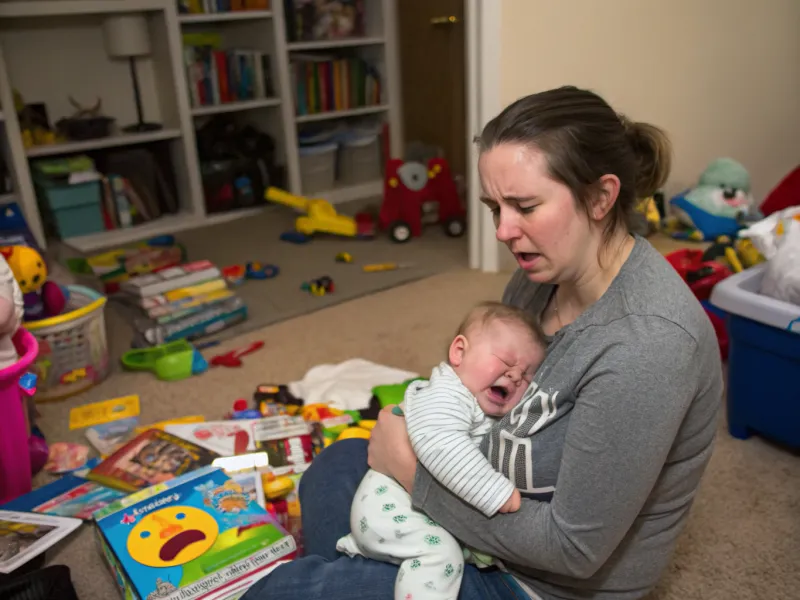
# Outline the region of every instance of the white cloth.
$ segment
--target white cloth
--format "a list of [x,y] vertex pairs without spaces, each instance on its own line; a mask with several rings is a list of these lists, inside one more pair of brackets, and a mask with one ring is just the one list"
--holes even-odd
[[438,481],[463,500],[490,517],[495,514],[512,495],[515,488],[509,479],[494,469],[479,447],[481,440],[491,429],[493,420],[482,411],[474,395],[466,388],[450,365],[444,362],[433,369],[429,381],[415,381],[410,384],[404,399],[404,410],[409,438],[418,460]]
[[393,479],[370,469],[356,492],[351,510],[350,523],[352,533],[337,541],[337,550],[351,556],[359,555],[400,566],[395,583],[394,600],[455,600],[459,593],[464,567],[464,556],[458,541],[434,521],[422,513],[413,510],[410,495]]
[[374,363],[357,357],[338,364],[325,364],[316,366],[310,369],[301,380],[287,384],[290,392],[295,396],[304,399],[305,404],[326,403],[343,410],[360,410],[368,408],[373,388],[380,385],[396,384],[418,376],[418,374]]
[[12,326],[9,328],[10,334],[0,336],[0,369],[6,368],[14,364],[19,358],[12,340],[12,336],[22,323],[24,315],[24,302],[23,295],[13,274],[4,257],[0,256],[0,298],[13,304],[14,308]]

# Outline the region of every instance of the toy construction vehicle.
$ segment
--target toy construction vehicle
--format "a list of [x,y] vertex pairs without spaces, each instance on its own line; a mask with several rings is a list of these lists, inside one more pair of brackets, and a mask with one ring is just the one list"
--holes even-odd
[[295,222],[295,230],[305,235],[312,235],[317,232],[350,237],[374,237],[374,227],[371,221],[362,218],[356,219],[343,215],[338,214],[334,208],[328,201],[321,199],[311,199],[294,195],[274,187],[269,187],[264,195],[267,200],[294,208],[306,214],[297,218]]

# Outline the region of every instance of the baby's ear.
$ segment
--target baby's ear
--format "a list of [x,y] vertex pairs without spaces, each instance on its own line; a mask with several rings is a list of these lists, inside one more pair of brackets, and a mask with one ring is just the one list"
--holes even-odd
[[449,362],[452,367],[458,367],[462,363],[464,354],[468,343],[464,335],[457,335],[451,343],[448,355]]

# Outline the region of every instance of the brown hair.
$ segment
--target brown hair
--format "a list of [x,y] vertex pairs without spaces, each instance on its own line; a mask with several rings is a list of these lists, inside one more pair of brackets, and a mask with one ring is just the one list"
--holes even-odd
[[671,144],[666,134],[658,127],[645,123],[633,122],[615,112],[605,100],[593,92],[570,86],[566,86],[523,97],[510,105],[487,124],[475,140],[481,153],[503,143],[534,146],[545,154],[551,177],[569,188],[579,205],[589,214],[598,180],[604,175],[613,174],[620,179],[620,189],[605,230],[607,241],[621,225],[630,230],[633,211],[637,201],[652,196],[665,182],[671,169]]
[[532,314],[513,306],[494,301],[487,301],[478,304],[471,309],[459,326],[455,336],[465,335],[470,328],[475,325],[484,326],[495,321],[501,321],[521,326],[529,332],[535,342],[547,346],[547,338],[543,331],[539,322]]

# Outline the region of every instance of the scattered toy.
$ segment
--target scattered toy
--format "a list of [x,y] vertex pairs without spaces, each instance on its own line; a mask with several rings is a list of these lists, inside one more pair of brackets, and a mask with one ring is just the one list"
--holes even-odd
[[339,252],[335,257],[335,262],[348,263],[353,263],[353,258],[351,254],[347,252]]
[[168,381],[181,380],[208,370],[208,364],[205,358],[186,339],[182,339],[149,348],[131,350],[124,353],[121,358],[122,366],[129,370],[141,370],[153,372],[159,380]]
[[62,474],[82,468],[86,464],[88,457],[89,447],[84,445],[67,442],[56,442],[50,446],[48,460],[44,467],[45,471],[55,474]]
[[365,265],[362,268],[364,272],[376,272],[389,271],[412,267],[414,265],[410,263],[378,263]]
[[243,265],[231,265],[223,268],[221,272],[223,277],[228,284],[232,286],[236,286],[241,285],[244,281],[246,273],[246,267]]
[[249,279],[258,279],[260,280],[273,278],[279,274],[279,269],[276,265],[270,264],[263,264],[259,262],[247,262],[245,278]]
[[310,242],[312,238],[311,236],[301,233],[297,231],[288,231],[280,234],[280,240],[296,244],[304,244]]
[[315,296],[324,296],[325,294],[334,292],[334,281],[328,276],[322,276],[320,278],[303,283],[301,289],[310,293]]
[[252,343],[245,347],[236,349],[227,353],[214,356],[210,362],[211,366],[238,367],[242,365],[241,357],[252,353],[260,349],[264,346],[264,342],[259,340]]

